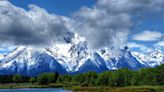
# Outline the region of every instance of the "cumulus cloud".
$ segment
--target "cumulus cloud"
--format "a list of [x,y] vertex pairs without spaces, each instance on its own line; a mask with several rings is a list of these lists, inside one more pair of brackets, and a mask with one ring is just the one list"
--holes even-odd
[[2,54],[0,54],[0,60],[4,58],[4,55]]
[[110,13],[111,11],[116,13],[123,12],[133,13],[137,14],[135,13],[143,13],[147,12],[160,11],[164,6],[164,1],[162,0],[98,0],[98,3],[97,3],[99,7],[106,8],[107,8]]
[[147,53],[149,53],[154,50],[154,48],[146,47],[142,47],[144,48],[140,48],[140,52]]
[[133,35],[133,40],[144,41],[157,41],[161,39],[162,39],[163,35],[163,34],[157,31],[143,31],[143,32]]
[[[82,36],[86,38],[86,39],[89,43],[89,47],[95,49],[102,47],[110,47],[108,46],[115,47],[119,47],[121,43],[125,43],[124,42],[127,38],[127,36],[129,32],[129,28],[131,25],[131,23],[129,15],[125,14],[121,14],[123,13],[117,15],[113,14],[109,14],[107,11],[96,8],[96,7],[92,9],[90,8],[85,7],[83,8],[75,14],[76,20],[78,22],[75,22],[80,24],[75,24],[79,26],[75,26],[78,28],[75,28],[77,33]],[[120,42],[119,44],[117,43]]]
[[150,12],[158,12],[162,10],[163,7],[164,9],[164,1],[160,0],[98,0],[97,4],[91,8],[86,7],[82,7],[79,11],[75,13],[75,28],[77,33],[85,37],[89,44],[89,47],[94,48],[98,48],[107,46],[108,47],[113,47],[120,48],[120,46],[124,46],[129,35],[132,27],[135,26],[135,23],[132,23],[135,21],[132,21],[132,17],[137,15],[138,12],[140,15],[141,16],[145,15],[145,13]]
[[[130,33],[131,29],[131,27],[135,25],[132,20],[132,18],[136,13],[141,12],[145,13],[148,12],[154,12],[161,11],[162,8],[164,8],[164,1],[162,0],[98,0],[98,2],[90,8],[88,7],[82,7],[81,9],[74,13],[72,17],[66,17],[48,13],[46,10],[39,7],[35,5],[29,5],[29,9],[28,11],[24,9],[17,7],[13,5],[8,1],[0,1],[0,41],[3,42],[7,42],[16,44],[21,45],[41,45],[50,44],[56,42],[61,42],[65,41],[70,42],[70,40],[68,36],[69,36],[73,37],[71,33],[72,32],[74,32],[83,37],[88,41],[89,48],[93,49],[97,49],[103,47],[112,47],[119,48],[123,46],[126,42]],[[152,36],[148,38],[151,38],[155,36]],[[141,15],[142,17],[142,13],[140,13]],[[160,34],[156,35],[160,36]],[[158,38],[157,36],[156,39]],[[62,39],[64,38],[65,40]]]
[[[0,25],[2,29],[0,31],[0,35],[1,41],[6,42],[13,42],[14,44],[23,45],[46,45],[55,42],[62,42],[63,38],[69,38],[68,36],[68,32],[72,31],[79,34],[79,35],[84,37],[88,41],[89,47],[95,49],[110,45],[110,46],[114,47],[118,46],[119,47],[121,43],[125,43],[122,41],[126,40],[128,34],[129,28],[131,25],[130,20],[130,16],[127,14],[121,13],[117,15],[113,14],[109,14],[105,9],[102,10],[97,8],[97,6],[94,8],[90,8],[86,7],[82,8],[77,12],[76,12],[72,18],[62,17],[64,16],[59,16],[54,14],[50,14],[45,10],[35,5],[29,5],[29,10],[27,11],[21,8],[17,7],[13,5],[7,1],[0,1],[2,2],[0,5],[2,7],[0,10],[0,19],[1,17]],[[69,40],[65,39],[66,41],[70,42]],[[118,43],[119,40],[119,45]]]
[[139,52],[147,53],[153,51],[153,48],[149,47],[146,46],[146,45],[135,43],[137,42],[130,42],[126,44],[128,45],[127,46],[131,49],[138,48],[139,50]]
[[0,47],[0,51],[12,51],[17,47],[13,46],[12,46],[8,44],[1,44]]
[[127,45],[130,49],[137,48],[141,51],[144,52],[146,52],[148,49],[148,47],[144,45],[133,42],[129,42],[131,43],[127,43]]
[[127,46],[130,48],[139,48],[146,47],[144,45],[135,43],[136,42],[130,42],[132,43],[127,43]]
[[54,14],[50,14],[45,10],[37,6],[33,5],[29,5],[29,10],[27,11],[21,8],[17,7],[13,5],[8,1],[0,1],[0,40],[1,42],[5,42],[12,43],[18,45],[48,45],[55,42],[64,42],[64,41],[63,37],[66,36],[69,31],[65,24],[65,21],[64,21],[62,16],[59,16]]
[[9,44],[5,43],[1,43],[0,46],[0,54],[3,54],[4,55],[12,51],[17,47],[13,45],[12,45],[8,43]]
[[164,41],[160,41],[158,42],[153,46],[158,47],[164,47]]

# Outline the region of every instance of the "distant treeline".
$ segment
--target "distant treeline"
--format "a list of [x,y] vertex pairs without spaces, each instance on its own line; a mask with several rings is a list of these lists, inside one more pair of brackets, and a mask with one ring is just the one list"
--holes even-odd
[[0,76],[0,83],[27,83],[29,82],[33,84],[42,84],[56,83],[60,83],[69,85],[73,85],[90,86],[111,86],[116,87],[129,86],[133,86],[152,85],[164,85],[164,63],[163,65],[153,68],[143,68],[137,71],[133,71],[128,69],[120,69],[116,71],[110,71],[99,73],[94,72],[90,72],[74,75],[60,75],[56,72],[57,73],[43,73],[36,77],[29,77],[18,75],[10,76],[8,75],[4,76]]

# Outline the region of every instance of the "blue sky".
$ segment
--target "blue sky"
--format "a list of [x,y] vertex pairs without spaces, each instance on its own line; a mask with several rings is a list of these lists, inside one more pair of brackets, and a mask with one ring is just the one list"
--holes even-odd
[[[29,4],[34,4],[45,9],[50,13],[53,13],[64,16],[72,16],[70,15],[76,11],[78,11],[81,7],[85,6],[92,7],[92,6],[95,2],[95,0],[68,0],[70,1],[66,0],[47,0],[49,1],[45,0],[39,0],[39,3],[38,0],[10,0],[11,3],[18,7],[25,8],[23,9],[29,10],[29,7],[28,9]],[[12,49],[8,49],[8,47],[9,45],[5,46],[0,46],[1,50],[0,48],[0,54],[3,53],[1,54],[5,54],[11,51],[15,48],[15,45]]]
[[[108,0],[51,0],[9,0],[8,4],[9,2],[13,6],[17,8],[16,9],[10,6],[5,3],[0,4],[1,7],[8,7],[8,11],[13,12],[14,10],[14,18],[23,18],[17,23],[22,23],[24,29],[24,24],[26,24],[27,20],[23,21],[27,17],[32,18],[27,21],[31,21],[37,12],[43,13],[43,17],[39,15],[40,20],[45,19],[46,23],[53,22],[48,20],[50,18],[50,20],[56,18],[61,21],[55,30],[60,31],[65,25],[60,17],[63,16],[73,21],[78,22],[77,24],[80,24],[77,32],[80,35],[84,36],[89,43],[91,43],[91,47],[98,48],[111,44],[115,43],[113,40],[111,41],[111,36],[120,32],[122,32],[122,29],[126,29],[127,31],[122,33],[117,40],[122,42],[117,42],[116,45],[123,45],[118,43],[123,43],[124,39],[127,38],[126,44],[122,44],[124,45],[128,45],[132,51],[142,52],[147,51],[158,48],[159,49],[164,50],[164,15],[163,11],[164,11],[163,1],[155,2],[157,1],[150,1],[145,4],[145,3],[140,0],[134,0],[134,2],[127,0],[119,1],[115,2]],[[38,43],[44,39],[37,37],[41,34],[33,35],[33,29],[28,32],[26,28],[24,33],[18,30],[10,32],[7,30],[4,34],[0,35],[0,39],[4,39],[2,41],[10,43],[9,39],[14,39],[13,42],[19,45],[27,43],[31,45]],[[9,50],[10,44],[6,46],[0,45],[0,53],[5,53],[11,51],[12,46]],[[22,17],[21,13],[25,13],[29,14],[30,11],[35,14],[32,16],[27,15]],[[23,36],[22,38],[16,37],[21,34],[28,37],[32,39],[27,40]],[[106,32],[104,33],[100,30],[115,30],[113,31]],[[26,12],[21,11],[17,11],[17,9],[24,9]],[[44,8],[48,13],[43,12],[41,8]],[[33,41],[36,37],[36,41],[29,43],[27,41]],[[36,5],[29,8],[30,4]],[[37,21],[33,20],[35,24],[37,26]],[[73,22],[68,21],[68,24],[71,24]],[[91,37],[92,34],[94,34],[95,38]],[[43,36],[49,37],[50,34]],[[13,11],[9,10],[11,8],[13,8]],[[61,28],[57,28],[60,24]],[[43,25],[38,23],[38,26]],[[56,27],[56,24],[51,23]],[[51,15],[51,14],[55,14],[57,16]],[[48,17],[50,14],[52,18]],[[123,33],[129,34],[127,36]],[[4,15],[1,12],[0,15]],[[108,42],[112,42],[114,43],[106,43]],[[7,19],[8,18],[3,16],[3,17]],[[2,32],[5,30],[0,30]],[[53,38],[48,38],[50,39],[55,39]],[[33,36],[34,37],[29,37],[29,36]],[[44,41],[47,43],[47,40]],[[51,33],[51,29],[50,32],[46,32]],[[38,32],[34,32],[34,34],[36,33]],[[96,40],[97,42],[93,41]],[[73,23],[71,26],[72,27]]]
[[20,0],[10,0],[14,5],[24,8],[28,10],[28,5],[31,4],[36,4],[36,5],[46,9],[48,12],[57,14],[65,16],[69,16],[76,11],[78,11],[82,6],[86,6],[90,7],[94,4],[96,0],[68,0],[70,1],[66,0],[47,0],[49,1],[45,0],[22,0],[24,1]]
[[[164,18],[162,18],[163,13],[158,13],[160,14],[152,14],[150,17],[138,19],[139,18],[134,18],[134,20],[133,20],[135,24],[134,28],[131,29],[134,34],[141,32],[141,33],[146,30],[152,31],[156,31],[162,33],[160,34],[164,34]],[[134,42],[140,44],[142,44],[150,48],[155,49],[157,48],[154,46],[157,42],[158,44],[158,41],[164,41],[164,37],[163,36],[160,40],[152,41],[143,41],[141,40],[137,41],[130,38],[129,40],[130,42]],[[132,48],[133,51],[137,51],[141,49],[139,48]],[[162,46],[160,49],[164,50],[164,49]],[[131,33],[130,37],[134,36],[132,34]]]

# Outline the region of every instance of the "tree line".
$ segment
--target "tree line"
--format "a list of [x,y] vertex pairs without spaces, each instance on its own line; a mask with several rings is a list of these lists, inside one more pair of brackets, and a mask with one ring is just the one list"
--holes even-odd
[[16,84],[22,83],[26,83],[31,82],[29,83],[36,84],[45,85],[51,83],[61,83],[65,85],[72,85],[91,86],[105,86],[118,87],[129,86],[133,86],[152,85],[164,85],[164,63],[163,65],[153,68],[143,68],[137,71],[135,71],[127,69],[121,69],[114,71],[108,71],[100,73],[92,72],[83,73],[75,75],[60,75],[56,72],[57,73],[43,73],[36,77],[32,77],[22,76],[18,74],[13,76],[12,75],[8,75],[0,76],[0,83],[18,83]]

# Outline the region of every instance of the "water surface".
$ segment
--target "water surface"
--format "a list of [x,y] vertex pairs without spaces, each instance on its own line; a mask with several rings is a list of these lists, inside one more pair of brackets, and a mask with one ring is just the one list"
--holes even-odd
[[61,88],[25,88],[23,89],[0,89],[0,92],[73,92],[71,91],[65,90]]

